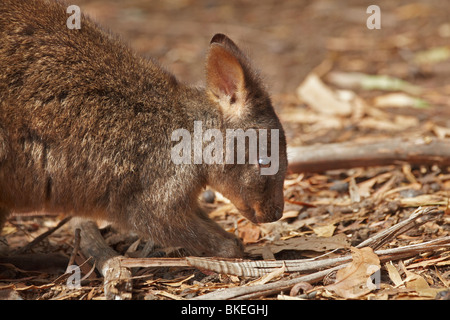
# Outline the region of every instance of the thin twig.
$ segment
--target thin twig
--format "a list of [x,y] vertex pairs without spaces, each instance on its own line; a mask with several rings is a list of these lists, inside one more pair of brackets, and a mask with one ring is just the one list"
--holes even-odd
[[399,235],[419,226],[431,220],[434,220],[439,218],[444,214],[444,210],[439,210],[435,207],[426,207],[424,208],[420,207],[411,214],[409,218],[396,224],[385,230],[362,242],[355,247],[359,248],[366,247],[370,247],[375,250]]
[[53,233],[69,221],[72,217],[68,216],[63,219],[54,227],[43,233],[37,237],[32,241],[23,247],[17,250],[16,254],[21,254],[28,251],[29,250],[34,246]]
[[320,271],[303,276],[297,277],[293,279],[276,281],[271,283],[251,286],[247,286],[235,287],[222,290],[218,290],[204,295],[193,298],[193,300],[221,300],[236,299],[241,300],[266,296],[274,294],[283,291],[290,290],[296,283],[305,282],[313,283],[321,280],[329,273],[340,269],[346,266],[348,264],[342,264],[344,265],[337,266],[330,269]]
[[441,250],[450,248],[450,236],[440,238],[421,243],[409,245],[401,247],[375,251],[382,261],[387,260],[399,259],[418,254],[426,252]]
[[66,271],[67,273],[69,269],[69,266],[73,265],[76,257],[78,253],[80,246],[80,241],[81,237],[80,236],[81,230],[80,228],[76,228],[75,230],[74,237],[74,246],[70,257]]

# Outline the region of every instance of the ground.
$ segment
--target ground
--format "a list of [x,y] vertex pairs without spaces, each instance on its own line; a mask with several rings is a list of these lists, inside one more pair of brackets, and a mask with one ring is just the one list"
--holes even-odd
[[[369,29],[366,23],[371,14],[366,12],[369,5],[363,1],[209,1],[180,0],[160,1],[133,0],[125,1],[101,0],[96,1],[76,0],[81,10],[121,37],[140,54],[154,57],[184,82],[200,85],[204,82],[204,57],[210,39],[216,32],[225,33],[248,52],[263,77],[272,96],[273,103],[285,127],[289,146],[306,146],[374,140],[381,141],[396,137],[428,139],[446,139],[450,134],[450,86],[447,80],[450,75],[450,23],[448,19],[450,3],[443,1],[374,1],[380,7],[381,29]],[[287,244],[289,239],[346,237],[351,247],[405,219],[420,206],[434,206],[445,211],[450,187],[450,174],[446,166],[400,162],[389,165],[340,169],[318,172],[291,172],[286,179],[285,190],[286,205],[284,218],[278,223],[256,226],[241,217],[225,199],[216,198],[210,206],[212,216],[229,231],[237,233],[250,249],[277,242],[280,249],[270,257],[281,260],[308,258],[323,254],[318,245],[303,249]],[[104,299],[102,279],[93,273],[82,284],[82,289],[71,291],[64,287],[66,278],[61,279],[67,261],[59,255],[71,256],[74,238],[73,233],[66,224],[31,249],[27,254],[53,254],[51,264],[29,271],[18,266],[4,265],[0,273],[0,291],[24,299]],[[392,261],[403,283],[396,283],[392,272],[383,261],[381,288],[356,297],[360,299],[431,299],[447,297],[450,278],[448,242],[442,249]],[[226,288],[247,284],[257,278],[223,274],[189,267],[143,268],[136,272],[134,299],[185,299]],[[31,216],[10,218],[3,233],[12,249],[16,250],[58,223],[62,217]],[[450,236],[449,215],[445,215],[411,230],[391,240],[382,249],[401,247]],[[104,228],[103,233],[112,247],[123,255],[135,256],[143,248],[137,239],[118,235],[112,230]],[[347,296],[341,291],[323,288],[327,284],[324,279],[308,289],[315,294],[300,296],[312,299],[339,299]],[[312,89],[333,94],[327,105],[315,105],[308,94]],[[305,80],[315,74],[320,81],[319,86],[304,92]],[[298,298],[299,294],[284,292],[283,295],[266,295],[264,299]],[[411,285],[411,279],[424,279],[425,283],[421,288]],[[294,276],[286,272],[277,275],[272,281]],[[332,253],[335,257],[349,252],[348,248]],[[348,110],[337,109],[343,100]],[[371,79],[370,86],[362,84]]]

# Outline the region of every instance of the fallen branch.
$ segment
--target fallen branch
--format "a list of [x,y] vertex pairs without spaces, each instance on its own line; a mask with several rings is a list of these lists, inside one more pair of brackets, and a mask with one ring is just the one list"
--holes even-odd
[[393,138],[378,141],[359,143],[351,142],[295,147],[288,148],[289,167],[289,171],[293,173],[308,172],[320,172],[337,169],[347,169],[357,167],[379,166],[395,164],[401,161],[413,164],[425,164],[450,165],[450,139],[434,139],[411,138],[413,139]]
[[124,300],[131,299],[132,285],[132,279],[131,271],[121,264],[122,257],[110,247],[104,240],[94,222],[81,220],[76,223],[76,228],[80,228],[80,247],[82,252],[87,256],[92,256],[96,262],[97,270],[104,276],[104,289],[105,295],[108,300]]

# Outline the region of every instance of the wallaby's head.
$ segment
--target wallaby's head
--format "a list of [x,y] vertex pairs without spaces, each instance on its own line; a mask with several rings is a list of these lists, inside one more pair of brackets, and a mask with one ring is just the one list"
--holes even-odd
[[284,206],[283,189],[283,184],[287,168],[286,144],[284,132],[281,124],[275,113],[269,96],[255,72],[251,69],[250,62],[232,40],[222,34],[216,34],[211,41],[206,64],[206,75],[207,79],[206,90],[208,97],[219,109],[221,114],[222,130],[225,135],[223,141],[226,154],[224,164],[220,166],[215,166],[209,176],[208,183],[214,188],[230,199],[242,214],[251,221],[257,223],[276,221],[282,216]]

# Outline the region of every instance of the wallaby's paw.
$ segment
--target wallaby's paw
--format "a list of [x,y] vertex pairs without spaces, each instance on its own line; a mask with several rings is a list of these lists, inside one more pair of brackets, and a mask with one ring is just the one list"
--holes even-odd
[[222,244],[218,250],[216,256],[227,258],[239,258],[243,256],[244,252],[244,247],[242,243],[238,238],[233,238],[235,239],[228,239],[222,243]]
[[194,255],[201,256],[215,257],[232,258],[238,258],[243,257],[244,253],[244,247],[241,241],[231,233],[227,233],[230,235],[225,237],[221,234],[210,234],[210,242],[206,243],[200,247],[191,248],[190,252]]

